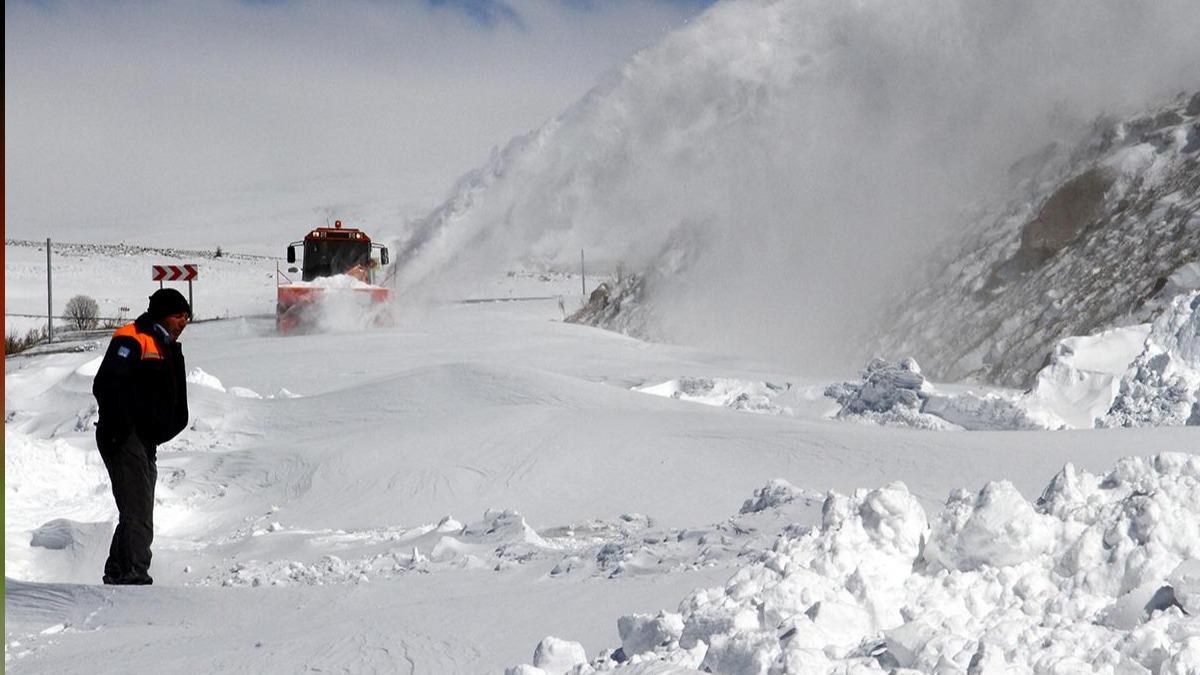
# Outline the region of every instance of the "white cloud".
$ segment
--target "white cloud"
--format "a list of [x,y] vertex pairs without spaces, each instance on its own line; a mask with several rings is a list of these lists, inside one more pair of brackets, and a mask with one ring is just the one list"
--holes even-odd
[[603,73],[683,19],[694,8],[663,2],[610,2],[581,8],[553,0],[522,0],[509,3],[522,19],[485,24],[456,9],[412,3],[302,1],[253,5],[236,2],[117,2],[5,3],[6,236],[136,240],[147,237],[159,243],[275,242],[254,231],[297,232],[325,212],[391,217],[435,204],[461,173],[485,160],[490,148],[540,125],[587,91]]

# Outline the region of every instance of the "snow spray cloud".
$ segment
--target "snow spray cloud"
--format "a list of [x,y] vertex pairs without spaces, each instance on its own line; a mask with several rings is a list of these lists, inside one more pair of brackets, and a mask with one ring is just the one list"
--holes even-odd
[[564,0],[506,0],[497,3],[352,0],[334,3],[311,0],[176,2],[129,0],[13,0],[5,3],[6,236],[74,241],[126,241],[232,249],[242,241],[274,252],[306,227],[325,224],[326,216],[384,224],[427,212],[462,171],[485,158],[490,148],[543,123],[592,86],[598,77],[696,11],[699,5],[667,0],[613,0],[591,6]]
[[575,266],[582,248],[590,258],[621,262],[633,270],[651,264],[670,240],[704,242],[704,251],[693,265],[656,288],[656,307],[671,339],[722,349],[789,355],[810,369],[851,367],[847,336],[866,326],[872,306],[973,201],[1003,196],[1007,166],[1053,139],[1069,140],[1100,114],[1122,112],[1196,86],[1200,73],[1200,5],[1193,0],[774,0],[731,0],[713,8],[626,63],[620,72],[535,133],[515,139],[482,168],[463,177],[451,198],[398,243],[402,288],[443,287],[477,269],[521,259]]
[[393,323],[392,303],[385,297],[379,297],[380,290],[346,273],[295,284],[299,287],[313,289],[303,302],[296,304],[289,312],[290,321],[294,322],[293,331],[303,333],[335,333],[358,332],[372,328],[388,326]]

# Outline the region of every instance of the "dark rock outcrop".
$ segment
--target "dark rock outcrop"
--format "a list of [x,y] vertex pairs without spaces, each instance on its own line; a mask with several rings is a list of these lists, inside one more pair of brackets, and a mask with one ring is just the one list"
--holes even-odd
[[1197,96],[1182,97],[1159,111],[1125,122],[1098,122],[1094,134],[1070,151],[1051,145],[1013,172],[1027,176],[1008,205],[974,221],[960,239],[945,246],[940,260],[926,266],[879,323],[877,338],[868,344],[869,353],[908,353],[927,366],[927,375],[942,382],[972,379],[1009,386],[1028,387],[1057,340],[1107,328],[1152,320],[1168,303],[1165,280],[1200,257],[1200,156],[1190,140],[1200,124]]

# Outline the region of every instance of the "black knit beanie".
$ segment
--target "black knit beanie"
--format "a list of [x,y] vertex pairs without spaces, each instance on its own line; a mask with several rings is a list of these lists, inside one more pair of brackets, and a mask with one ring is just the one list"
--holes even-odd
[[184,296],[177,290],[170,288],[163,288],[154,292],[149,298],[150,302],[147,312],[153,319],[157,320],[176,313],[185,312],[191,317],[191,308]]

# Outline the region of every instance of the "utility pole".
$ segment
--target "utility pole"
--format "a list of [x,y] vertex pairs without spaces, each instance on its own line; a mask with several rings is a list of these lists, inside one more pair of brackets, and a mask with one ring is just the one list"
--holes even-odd
[[586,277],[584,259],[584,251],[582,248],[580,253],[581,261],[581,290],[582,296],[586,299],[587,295],[586,286]]
[[47,274],[47,337],[48,342],[53,342],[53,325],[52,282],[51,259],[51,239],[47,237],[46,244]]

